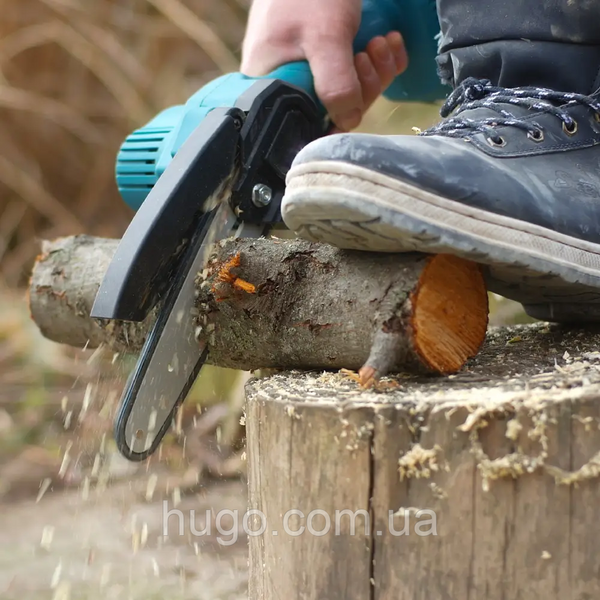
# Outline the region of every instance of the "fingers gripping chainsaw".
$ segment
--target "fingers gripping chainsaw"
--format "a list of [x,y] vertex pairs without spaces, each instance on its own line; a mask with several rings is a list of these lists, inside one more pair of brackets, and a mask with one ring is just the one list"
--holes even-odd
[[[115,437],[120,452],[131,460],[143,460],[155,451],[208,356],[207,345],[197,339],[194,318],[194,279],[205,266],[212,243],[234,236],[264,237],[280,219],[280,207],[286,175],[297,152],[308,143],[328,132],[328,120],[315,95],[312,77],[307,62],[287,64],[265,78],[248,78],[239,73],[225,75],[204,86],[183,105],[168,109],[128,137],[119,151],[116,170],[121,197],[137,211],[124,235],[96,296],[91,317],[141,322],[157,304],[159,312],[125,388],[115,424]],[[371,38],[397,29],[403,34],[411,65],[385,92],[393,100],[431,101],[444,98],[447,93],[435,74],[436,36],[440,32],[433,0],[364,0],[360,31],[355,41],[355,52],[363,50]]]

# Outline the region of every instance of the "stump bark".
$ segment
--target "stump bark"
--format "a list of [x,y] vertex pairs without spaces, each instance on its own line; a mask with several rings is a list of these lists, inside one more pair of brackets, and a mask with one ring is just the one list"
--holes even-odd
[[600,598],[600,546],[596,515],[600,486],[600,334],[596,331],[569,330],[541,324],[491,331],[482,352],[458,375],[449,377],[411,377],[383,380],[380,391],[365,391],[339,373],[282,373],[247,384],[247,412],[249,508],[262,514],[250,520],[250,529],[256,532],[264,521],[266,532],[250,537],[250,600],[293,598],[428,600],[497,600],[512,599],[576,600]]

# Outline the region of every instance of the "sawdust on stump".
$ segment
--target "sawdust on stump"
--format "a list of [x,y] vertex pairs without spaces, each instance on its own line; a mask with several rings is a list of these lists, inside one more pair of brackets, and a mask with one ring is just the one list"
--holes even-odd
[[502,600],[508,598],[571,600],[600,598],[597,560],[600,542],[595,524],[600,484],[600,328],[594,325],[579,329],[542,324],[490,330],[483,348],[456,374],[444,377],[414,375],[390,376],[381,381],[400,385],[364,390],[338,373],[288,372],[251,380],[245,390],[250,508],[267,516],[268,531],[250,538],[250,599],[301,596],[416,600],[435,598]]

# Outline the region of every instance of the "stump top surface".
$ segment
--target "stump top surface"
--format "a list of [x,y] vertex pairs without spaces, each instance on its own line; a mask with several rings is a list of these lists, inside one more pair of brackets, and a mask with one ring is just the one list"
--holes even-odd
[[542,323],[490,328],[485,344],[478,355],[458,374],[438,377],[399,375],[383,378],[378,389],[363,389],[347,374],[339,372],[279,372],[267,377],[253,379],[246,385],[249,400],[265,400],[294,404],[318,403],[343,409],[371,406],[430,408],[456,406],[488,409],[505,405],[522,405],[536,407],[550,403],[596,397],[600,397],[600,327],[570,328]]

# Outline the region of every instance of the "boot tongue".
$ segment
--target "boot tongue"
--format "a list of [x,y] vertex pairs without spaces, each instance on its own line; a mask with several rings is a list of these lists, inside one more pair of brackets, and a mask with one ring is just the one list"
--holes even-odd
[[[539,89],[533,88],[521,88],[518,92],[510,88],[499,89],[488,80],[478,80],[469,78],[464,81],[462,85],[451,94],[441,111],[442,115],[450,118],[454,116],[464,119],[475,121],[486,119],[499,120],[509,118],[523,120],[533,118],[542,111],[534,109],[527,104],[533,102],[536,106],[553,105],[557,106],[564,102],[553,102],[544,98]],[[469,104],[479,104],[480,106],[468,109]]]
[[[461,111],[457,117],[462,118],[469,119],[474,121],[478,121],[486,119],[499,119],[503,117],[499,114],[501,113],[488,108],[483,107]],[[504,103],[496,105],[504,110],[516,119],[530,119],[535,120],[535,115],[542,114],[538,112],[533,112],[526,108]],[[453,114],[448,117],[452,118]]]

